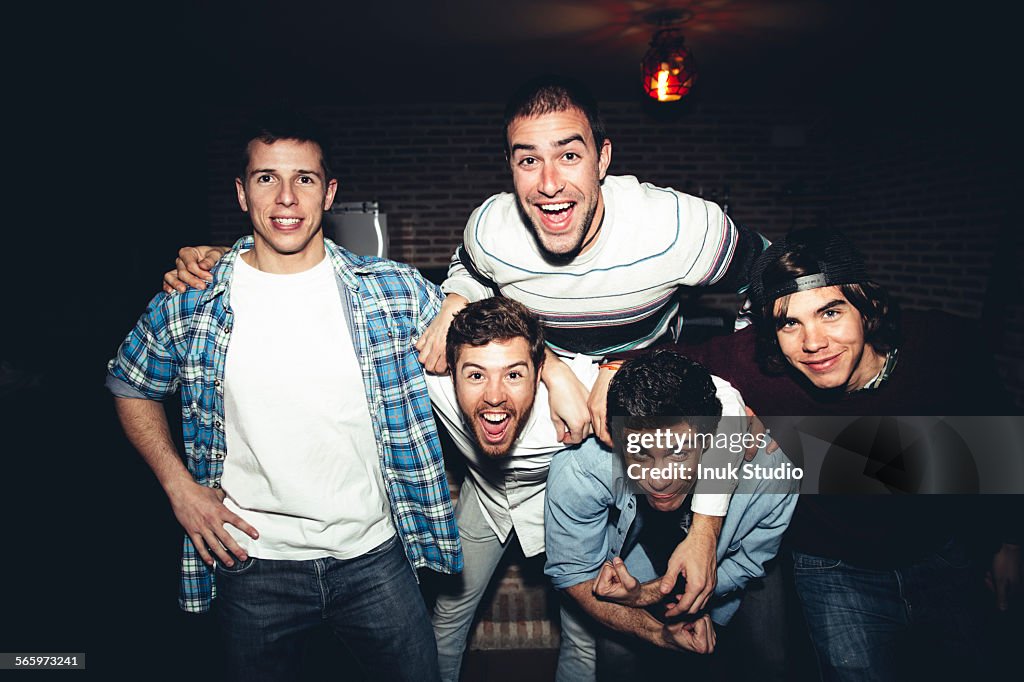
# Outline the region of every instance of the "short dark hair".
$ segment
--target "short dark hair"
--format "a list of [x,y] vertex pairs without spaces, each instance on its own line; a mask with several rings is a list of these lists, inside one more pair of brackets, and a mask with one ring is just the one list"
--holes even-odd
[[555,112],[562,112],[574,108],[582,112],[588,120],[596,147],[599,151],[606,137],[606,129],[596,100],[587,88],[580,82],[572,78],[556,75],[545,75],[530,80],[519,87],[508,100],[504,113],[503,142],[506,157],[510,155],[508,132],[510,124],[518,118],[538,116]]
[[[807,229],[793,232],[767,249],[757,260],[752,269],[751,290],[764,293],[752,296],[754,318],[757,330],[757,358],[763,369],[770,373],[780,374],[789,367],[779,345],[777,333],[787,319],[789,294],[773,296],[766,293],[800,277],[819,275],[840,259],[844,268],[850,265],[863,269],[863,258],[843,234],[833,230]],[[883,356],[900,343],[900,312],[897,304],[884,287],[866,278],[866,273],[863,281],[835,284],[849,302],[860,313],[864,326],[865,342]],[[775,312],[775,301],[781,301],[779,313]],[[834,286],[825,282],[821,286]]]
[[263,110],[253,114],[243,126],[238,141],[241,171],[238,176],[245,183],[250,157],[250,147],[253,142],[259,141],[269,145],[280,140],[293,140],[312,143],[319,146],[322,170],[327,181],[335,178],[329,159],[329,146],[326,142],[326,137],[317,123],[304,112],[289,108],[278,107]]
[[702,365],[671,349],[657,349],[647,354],[628,360],[614,373],[608,389],[607,408],[608,427],[616,444],[623,442],[622,430],[642,430],[670,427],[684,421],[698,433],[715,433],[722,414],[722,407],[710,374]]
[[480,347],[495,341],[506,341],[521,337],[526,340],[534,369],[538,371],[544,362],[545,345],[542,325],[537,317],[519,302],[499,295],[469,304],[456,314],[449,328],[446,339],[446,359],[450,370],[454,372],[459,351],[462,346]]

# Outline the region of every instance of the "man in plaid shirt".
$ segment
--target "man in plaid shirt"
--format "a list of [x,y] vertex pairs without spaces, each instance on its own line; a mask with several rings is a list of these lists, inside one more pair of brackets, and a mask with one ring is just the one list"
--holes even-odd
[[[421,566],[449,574],[462,570],[462,556],[423,374],[413,344],[439,310],[442,294],[411,267],[382,259],[358,257],[324,239],[321,220],[337,189],[319,138],[307,123],[292,115],[279,115],[246,136],[244,172],[235,180],[239,204],[252,220],[253,234],[238,241],[217,265],[207,289],[155,296],[108,366],[108,380],[125,433],[155,473],[185,531],[180,606],[190,612],[208,611],[215,595],[231,674],[239,679],[294,679],[306,632],[327,623],[356,655],[368,674],[385,679],[425,680],[438,678],[436,646],[414,571]],[[181,390],[185,458],[175,448],[160,400]]]

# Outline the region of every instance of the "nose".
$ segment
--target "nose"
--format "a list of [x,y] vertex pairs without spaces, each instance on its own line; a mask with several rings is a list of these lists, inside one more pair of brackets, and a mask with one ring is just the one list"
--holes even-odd
[[812,323],[804,327],[803,346],[804,351],[810,353],[816,352],[828,346],[828,337],[818,324]]
[[560,172],[555,164],[545,164],[541,171],[539,192],[545,196],[550,197],[554,197],[564,189],[565,183],[561,176]]
[[483,399],[485,403],[493,407],[503,404],[506,400],[506,396],[501,377],[493,377],[489,379],[484,387]]
[[287,182],[281,182],[280,189],[277,198],[277,203],[287,207],[295,204],[297,200],[292,185]]
[[[650,475],[650,470],[647,471],[648,476],[645,482],[648,491],[655,494],[666,494],[675,483],[673,479],[669,478],[656,478]],[[663,465],[656,468],[663,469]]]

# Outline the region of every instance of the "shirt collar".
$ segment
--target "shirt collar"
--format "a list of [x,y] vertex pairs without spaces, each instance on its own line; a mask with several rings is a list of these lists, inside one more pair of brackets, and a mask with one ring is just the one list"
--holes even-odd
[[893,348],[886,356],[885,362],[881,370],[859,390],[873,390],[879,387],[890,377],[896,366],[898,358],[898,348]]

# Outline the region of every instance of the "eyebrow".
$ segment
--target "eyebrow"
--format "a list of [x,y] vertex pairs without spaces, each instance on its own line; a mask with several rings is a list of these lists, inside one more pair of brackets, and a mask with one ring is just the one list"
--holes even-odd
[[846,300],[839,299],[835,299],[817,309],[816,313],[819,314],[828,310],[848,303]]
[[[528,363],[525,361],[517,361],[500,369],[506,371],[518,367],[527,367]],[[486,370],[487,368],[479,364],[470,362],[467,362],[462,365],[462,369],[470,368],[471,367],[482,370]]]
[[[569,137],[556,141],[553,146],[558,147],[564,147],[574,142],[587,143],[581,134],[577,133],[572,135]],[[511,146],[511,150],[513,153],[520,150],[532,151],[537,149],[537,145],[518,143]]]
[[[294,173],[301,175],[313,175],[319,178],[322,175],[320,171],[303,169],[297,169]],[[270,168],[264,168],[260,169],[254,169],[249,176],[264,173],[279,173],[278,169]]]

